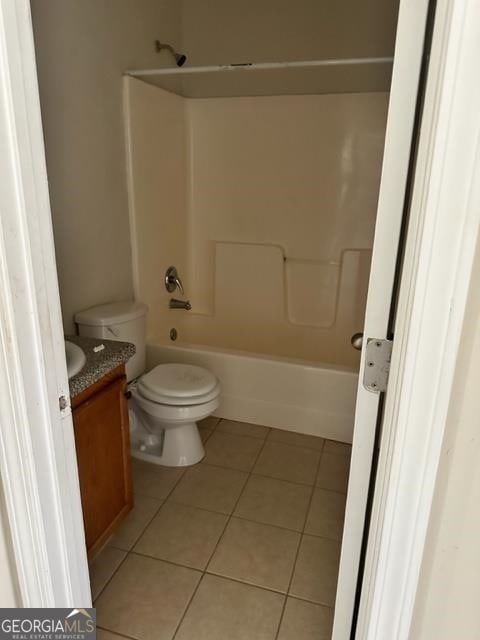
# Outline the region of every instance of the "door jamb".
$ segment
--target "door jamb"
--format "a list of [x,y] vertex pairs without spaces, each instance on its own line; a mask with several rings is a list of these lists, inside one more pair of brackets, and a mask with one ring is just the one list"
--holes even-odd
[[360,640],[407,640],[409,635],[448,410],[480,225],[480,90],[476,81],[480,51],[480,10],[475,0],[438,0],[406,246],[400,289],[389,385],[386,397],[383,430],[356,638]]
[[[3,494],[21,607],[90,607],[91,600],[68,385],[43,140],[29,0],[0,0],[0,212],[0,387],[0,465]],[[68,400],[65,408],[60,411],[59,400],[62,396]]]

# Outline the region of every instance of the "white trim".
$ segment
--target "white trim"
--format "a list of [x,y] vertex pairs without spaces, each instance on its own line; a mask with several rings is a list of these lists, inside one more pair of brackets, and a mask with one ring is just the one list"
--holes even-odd
[[138,245],[137,218],[135,208],[135,184],[133,168],[132,118],[130,111],[131,106],[130,85],[128,78],[124,76],[122,79],[122,94],[123,116],[125,132],[125,142],[126,174],[130,237],[131,259],[132,272],[134,295],[136,300],[140,300],[140,279],[139,266]]
[[438,4],[410,221],[400,295],[389,389],[386,401],[384,427],[358,627],[356,640],[408,640],[441,447],[446,421],[475,250],[480,227],[480,88],[477,80],[480,55],[480,9],[477,0],[440,0]]
[[[396,38],[395,55],[389,104],[380,188],[365,318],[363,330],[365,338],[387,338],[390,309],[397,264],[397,259],[416,108],[419,79],[424,47],[424,39],[428,8],[428,0],[401,0],[399,10]],[[357,392],[352,452],[335,610],[332,640],[346,640],[350,638],[362,548],[379,403],[379,395],[366,391],[360,374]],[[364,347],[360,364],[360,372],[364,371],[366,355]]]
[[3,373],[0,388],[0,465],[22,607],[87,606],[91,603],[71,415],[68,407],[62,414],[59,409],[59,395],[69,396],[51,223],[29,3],[25,0],[0,0],[0,172],[2,179],[0,187],[0,362]]
[[368,57],[364,58],[327,59],[319,60],[313,60],[286,62],[276,62],[254,63],[220,65],[185,67],[167,67],[154,69],[132,70],[124,71],[125,75],[133,77],[144,77],[162,75],[179,75],[207,73],[250,71],[274,70],[304,68],[315,68],[345,66],[352,66],[392,64],[394,59],[391,57]]

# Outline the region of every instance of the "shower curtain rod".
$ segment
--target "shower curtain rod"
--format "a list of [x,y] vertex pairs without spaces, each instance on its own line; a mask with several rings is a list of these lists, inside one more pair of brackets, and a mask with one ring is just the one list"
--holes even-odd
[[125,75],[140,77],[159,75],[176,75],[197,73],[243,71],[266,70],[275,70],[293,68],[329,67],[346,65],[391,64],[393,61],[393,57],[372,57],[368,58],[357,58],[335,59],[314,60],[287,62],[255,63],[246,63],[222,65],[173,68],[148,69],[144,70],[126,70]]

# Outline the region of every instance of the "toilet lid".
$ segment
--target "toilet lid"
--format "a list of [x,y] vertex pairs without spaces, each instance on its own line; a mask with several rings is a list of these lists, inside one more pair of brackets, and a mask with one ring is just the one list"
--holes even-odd
[[145,398],[164,404],[199,404],[208,401],[218,394],[218,381],[212,373],[198,366],[185,364],[161,364],[142,376],[138,382],[138,390]]

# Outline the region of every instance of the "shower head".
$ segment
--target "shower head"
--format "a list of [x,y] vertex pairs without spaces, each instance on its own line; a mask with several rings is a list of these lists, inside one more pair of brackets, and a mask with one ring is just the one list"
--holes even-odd
[[183,66],[187,59],[186,55],[176,52],[171,45],[163,43],[162,44],[159,40],[155,40],[155,48],[158,53],[164,49],[167,49],[173,56],[175,60],[178,67]]
[[178,67],[179,67],[183,66],[187,59],[186,55],[182,54],[175,54],[176,63]]

